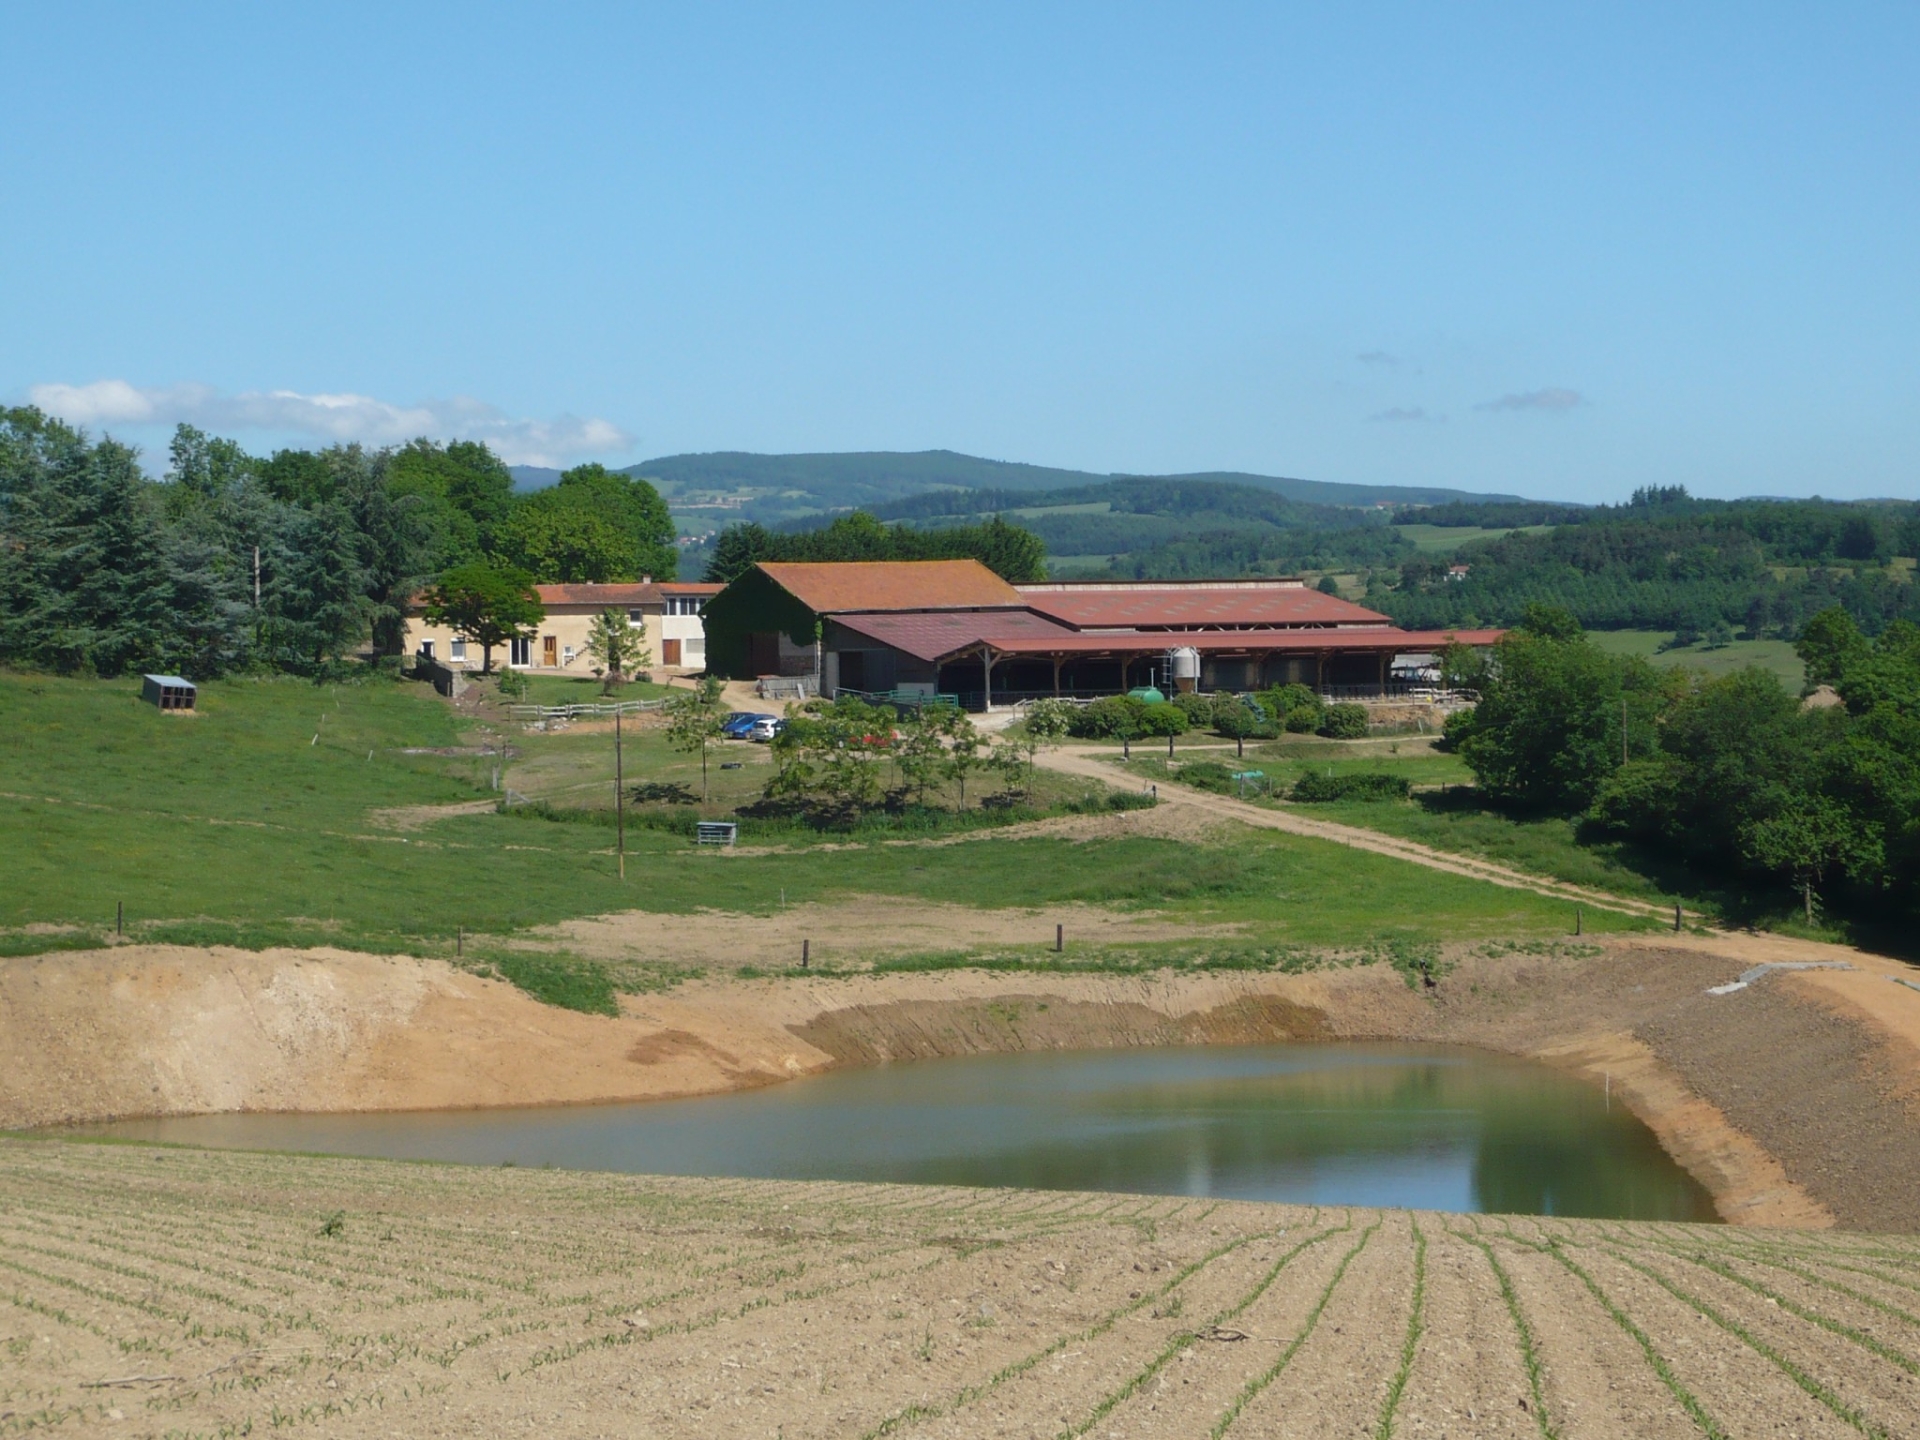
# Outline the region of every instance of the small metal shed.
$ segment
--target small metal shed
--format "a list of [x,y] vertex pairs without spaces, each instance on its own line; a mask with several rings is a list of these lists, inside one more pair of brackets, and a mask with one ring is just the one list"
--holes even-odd
[[162,711],[189,711],[195,708],[196,685],[180,677],[148,674],[143,676],[142,700],[154,704]]

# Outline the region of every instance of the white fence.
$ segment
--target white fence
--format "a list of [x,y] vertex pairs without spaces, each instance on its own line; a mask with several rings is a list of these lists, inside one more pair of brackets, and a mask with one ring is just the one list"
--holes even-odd
[[658,710],[664,707],[666,700],[662,699],[582,703],[548,707],[529,705],[514,705],[509,708],[510,718],[516,722],[543,723],[556,720],[569,721],[577,719],[633,715]]

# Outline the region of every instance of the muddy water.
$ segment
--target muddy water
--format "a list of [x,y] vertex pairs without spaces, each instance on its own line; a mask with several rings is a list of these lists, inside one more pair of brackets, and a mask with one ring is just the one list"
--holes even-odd
[[1644,1126],[1598,1091],[1539,1065],[1473,1050],[1407,1045],[1288,1045],[989,1055],[837,1072],[761,1090],[691,1100],[605,1106],[365,1115],[225,1115],[124,1122],[89,1132],[203,1145],[635,1172],[1131,1191],[1244,1199],[1617,1218],[1713,1220],[1710,1196],[1669,1158]]

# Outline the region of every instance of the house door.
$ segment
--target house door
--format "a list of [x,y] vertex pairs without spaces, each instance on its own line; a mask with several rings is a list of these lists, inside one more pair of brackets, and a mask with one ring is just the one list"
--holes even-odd
[[682,663],[682,641],[677,638],[664,638],[662,642],[662,665],[670,667],[679,667]]
[[749,637],[749,662],[751,673],[756,676],[777,675],[780,669],[778,634],[774,632],[752,632]]
[[557,668],[559,663],[558,656],[558,645],[557,636],[551,635],[542,636],[542,663],[545,668]]

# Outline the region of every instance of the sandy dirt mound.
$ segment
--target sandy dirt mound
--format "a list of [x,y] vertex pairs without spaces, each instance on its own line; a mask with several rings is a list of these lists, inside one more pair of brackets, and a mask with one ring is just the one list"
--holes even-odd
[[89,1433],[264,1434],[292,1424],[326,1436],[850,1437],[1299,1435],[1622,1436],[1912,1434],[1919,1252],[1902,1240],[1773,1232],[1765,1241],[1725,1228],[1268,1206],[1161,1197],[627,1177],[0,1140],[0,1244],[10,1301],[0,1312],[0,1405],[35,1424]]

